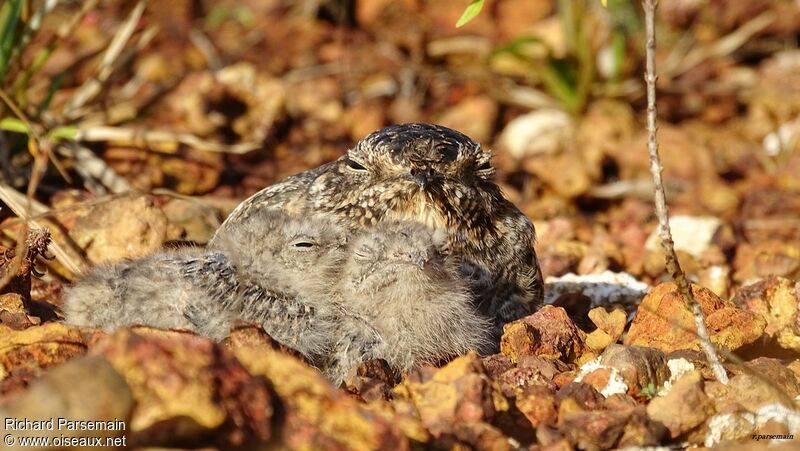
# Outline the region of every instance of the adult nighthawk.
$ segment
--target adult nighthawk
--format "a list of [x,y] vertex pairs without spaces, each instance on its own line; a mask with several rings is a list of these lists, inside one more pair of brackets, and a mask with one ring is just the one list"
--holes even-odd
[[366,228],[387,220],[408,220],[446,231],[450,257],[457,260],[462,275],[469,280],[472,296],[478,310],[493,321],[496,336],[500,334],[504,323],[529,314],[540,306],[543,296],[543,282],[534,246],[535,234],[532,222],[504,196],[493,178],[495,171],[490,162],[491,154],[470,138],[455,130],[431,124],[405,124],[386,127],[370,134],[335,161],[295,175],[262,190],[241,203],[222,224],[209,245],[212,249],[220,239],[239,226],[245,218],[263,209],[282,209],[296,215],[327,213],[336,217],[341,224],[352,230]]

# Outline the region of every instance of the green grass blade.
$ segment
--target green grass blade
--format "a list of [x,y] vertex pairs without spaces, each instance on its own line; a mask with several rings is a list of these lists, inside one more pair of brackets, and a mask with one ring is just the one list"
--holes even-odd
[[472,0],[456,23],[456,27],[459,28],[473,20],[481,11],[484,5],[484,0]]
[[73,141],[77,138],[78,134],[78,128],[75,126],[63,126],[52,129],[48,134],[48,137],[55,142],[65,140]]
[[15,40],[17,33],[17,28],[20,23],[20,13],[22,5],[22,0],[7,0],[0,11],[0,24],[3,28],[0,28],[0,80],[4,77],[10,63],[10,58],[15,46]]
[[530,56],[524,52],[525,47],[536,45],[544,47],[548,55],[552,54],[552,51],[548,44],[539,37],[531,36],[521,36],[497,48],[490,53],[490,58],[493,58],[499,55],[508,54],[513,56],[521,60],[526,61],[530,60]]
[[62,72],[57,75],[53,80],[49,87],[48,92],[46,96],[37,108],[35,117],[38,118],[41,116],[44,111],[46,111],[53,99],[54,95],[60,88],[65,78],[66,73]]

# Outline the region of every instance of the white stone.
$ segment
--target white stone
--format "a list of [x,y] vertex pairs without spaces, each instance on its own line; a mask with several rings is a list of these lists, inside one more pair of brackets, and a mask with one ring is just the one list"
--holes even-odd
[[605,271],[598,274],[578,275],[570,273],[557,277],[547,277],[545,281],[545,303],[550,304],[566,293],[580,293],[591,299],[592,307],[607,305],[612,303],[633,304],[638,303],[650,288],[647,284],[637,280],[630,274],[623,272],[618,273],[610,271]]
[[[707,216],[704,217],[696,216],[677,215],[670,218],[670,226],[674,243],[674,247],[676,251],[682,251],[698,257],[709,247],[715,234],[723,222],[719,218]],[[661,249],[660,239],[658,235],[658,228],[655,229],[647,239],[645,246],[649,251],[657,251]]]
[[[713,416],[708,422],[708,431],[704,443],[706,447],[710,447],[725,439],[738,439],[750,435],[760,427],[764,426],[769,420],[786,425],[789,430],[789,434],[795,435],[800,434],[800,412],[796,409],[791,408],[781,404],[775,403],[762,406],[754,413],[748,412],[743,412],[720,414]],[[783,442],[777,439],[773,442]]]
[[685,374],[695,369],[695,366],[689,361],[683,358],[675,358],[667,360],[667,365],[670,370],[670,377],[658,391],[658,396],[663,396],[667,394],[675,382]]
[[771,133],[764,138],[762,144],[765,154],[772,157],[776,156],[790,149],[794,149],[800,137],[800,121],[794,121],[781,124],[776,132]]
[[499,142],[509,153],[513,158],[520,159],[528,156],[557,153],[561,149],[562,143],[566,141],[571,132],[571,117],[563,111],[555,109],[541,109],[520,116],[509,122],[501,134]]
[[581,382],[585,376],[598,369],[609,369],[609,379],[607,385],[598,391],[605,397],[606,397],[616,394],[622,394],[627,393],[629,387],[616,368],[607,366],[601,364],[601,357],[599,357],[582,365],[574,381],[577,382]]
[[724,439],[736,440],[747,436],[753,433],[756,428],[756,419],[754,414],[747,412],[740,412],[736,413],[728,413],[718,414],[712,417],[708,421],[708,430],[703,444],[707,447],[711,447],[719,443]]

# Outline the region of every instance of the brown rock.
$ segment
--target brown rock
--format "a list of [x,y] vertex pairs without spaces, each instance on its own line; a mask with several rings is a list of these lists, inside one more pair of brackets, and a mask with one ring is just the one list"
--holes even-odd
[[15,293],[0,294],[0,325],[7,327],[13,330],[22,330],[38,324],[42,321],[39,318],[28,314],[23,297],[19,294]]
[[528,386],[539,385],[547,387],[553,390],[557,390],[558,386],[553,380],[562,373],[569,370],[568,366],[559,360],[536,356],[527,356],[522,358],[516,367],[510,368],[500,375],[494,377],[500,384],[504,393],[508,396],[512,396],[520,390],[524,391]]
[[363,362],[351,370],[344,383],[347,389],[351,392],[358,395],[365,401],[374,401],[380,399],[389,399],[391,390],[397,382],[397,376],[385,360],[381,359],[375,359]]
[[609,346],[617,342],[617,340],[601,329],[597,329],[586,335],[586,347],[594,352],[601,352]]
[[367,0],[356,3],[356,15],[359,25],[367,27],[374,26],[380,17],[382,12],[393,2],[390,0]]
[[499,353],[488,356],[482,358],[483,365],[488,375],[494,379],[515,366],[513,362],[503,354]]
[[541,450],[566,451],[571,451],[575,449],[570,443],[560,432],[556,427],[544,424],[543,424],[536,428],[536,437],[537,443],[540,447]]
[[800,377],[800,360],[795,360],[793,361],[787,365],[787,369],[789,369],[794,374],[796,378]]
[[587,384],[573,382],[567,385],[557,392],[557,396],[560,406],[564,403],[566,399],[571,399],[580,410],[593,410],[601,408],[605,399],[602,394],[593,387]]
[[84,329],[73,327],[60,323],[46,323],[43,325],[19,331],[0,332],[0,393],[4,396],[23,389],[27,386],[30,381],[40,376],[47,369],[85,353],[89,344],[101,336],[101,332],[90,329]]
[[510,405],[495,383],[487,376],[480,359],[474,352],[454,360],[434,373],[431,378],[423,382],[404,381],[393,390],[396,396],[412,400],[416,406],[425,427],[435,436],[453,432],[452,427],[457,423],[491,422],[499,411],[507,411]]
[[632,137],[633,133],[638,130],[635,114],[630,104],[618,100],[606,99],[600,99],[591,103],[579,125],[576,138],[579,148],[584,160],[588,162],[587,167],[590,171],[593,178],[598,179],[602,177],[602,160],[608,155],[612,154],[620,146]]
[[717,411],[729,410],[734,406],[740,406],[751,412],[755,412],[761,407],[768,404],[782,404],[789,407],[793,407],[793,398],[779,387],[760,375],[752,373],[741,373],[731,378],[728,385],[724,386],[715,382],[706,384],[706,394],[714,400]]
[[743,281],[749,279],[760,277],[778,276],[793,279],[800,279],[800,241],[769,240],[752,245],[745,243],[739,246],[733,263],[736,270],[733,276],[735,280]]
[[767,322],[765,332],[772,337],[776,338],[779,345],[785,349],[800,350],[800,324],[797,323],[798,309],[800,305],[800,285],[784,278],[778,277],[768,277],[768,278],[742,288],[732,300],[735,304],[759,315],[765,318]]
[[[125,381],[108,362],[98,357],[81,357],[54,368],[30,385],[29,389],[0,408],[0,417],[39,422],[51,421],[55,423],[52,430],[31,430],[31,428],[7,428],[6,431],[17,440],[21,437],[68,437],[73,438],[82,437],[101,438],[104,444],[109,438],[121,448],[129,444],[127,440],[129,419],[134,406],[134,402],[131,391]],[[72,428],[70,424],[59,424],[59,419],[86,421],[104,421],[104,427],[91,430]],[[9,446],[4,449],[31,449],[20,446]]]
[[689,371],[674,383],[666,395],[654,398],[647,407],[647,412],[650,418],[663,424],[669,431],[671,438],[676,438],[684,435],[704,424],[709,417],[714,414],[714,404],[704,391],[703,377],[699,371]]
[[561,389],[574,382],[578,372],[573,370],[556,375],[553,379],[553,381],[559,389]]
[[746,431],[748,432],[738,435],[740,440],[748,440],[748,442],[742,443],[737,443],[730,441],[725,441],[712,449],[716,450],[735,451],[762,451],[767,448],[770,451],[795,451],[797,447],[793,440],[783,441],[772,441],[767,445],[762,441],[751,441],[753,440],[752,436],[755,431]]
[[517,367],[509,370],[496,379],[500,383],[503,393],[509,396],[517,391],[530,386],[544,386],[553,390],[557,389],[556,384],[552,382],[553,376],[548,377],[539,370],[535,368]]
[[132,446],[191,446],[200,443],[221,446],[225,448],[262,443],[270,438],[273,401],[266,383],[260,378],[254,377],[227,351],[210,340],[187,333],[138,327],[133,329],[120,329],[115,334],[100,342],[92,349],[92,354],[104,356],[129,384],[137,405],[129,426],[129,439]]
[[[651,290],[642,301],[625,339],[625,344],[653,347],[668,353],[677,350],[690,349],[699,350],[699,341],[697,337],[692,313],[678,292],[674,283],[670,282],[658,285]],[[761,316],[736,308],[734,304],[728,301],[724,301],[707,289],[694,285],[692,288],[695,299],[700,305],[706,319],[706,323],[713,343],[723,349],[734,350],[759,338],[763,333],[766,322]]]
[[591,386],[601,392],[607,388],[612,379],[612,370],[609,368],[598,368],[581,378],[580,382]]
[[0,295],[0,310],[4,311],[8,311],[10,313],[25,313],[24,301],[21,295],[17,293],[6,293]]
[[264,377],[269,381],[280,400],[284,411],[279,421],[280,440],[276,447],[286,449],[304,449],[337,450],[352,448],[365,449],[387,449],[408,450],[409,444],[401,429],[392,421],[365,408],[344,393],[336,389],[317,371],[291,355],[281,352],[270,338],[258,327],[240,327],[232,330],[228,344],[231,350],[252,374]]
[[[713,157],[707,144],[684,132],[682,128],[672,125],[664,124],[659,131],[659,145],[665,149],[662,156],[665,177],[695,183],[701,180],[712,180],[718,178]],[[647,140],[647,134],[642,130],[621,145],[606,149],[615,160],[619,168],[621,179],[634,179],[649,172],[649,161],[647,153],[641,151]]]
[[555,425],[558,416],[557,399],[555,392],[550,388],[540,385],[533,385],[523,388],[520,393],[516,396],[515,403],[517,407],[524,415],[533,427],[535,428],[542,424],[548,424]]
[[626,423],[622,434],[617,443],[618,448],[654,446],[661,443],[666,434],[666,430],[664,426],[658,422],[650,420],[646,415],[644,406],[638,406],[631,409],[632,411]]
[[624,311],[619,309],[616,309],[609,312],[603,307],[598,307],[589,311],[589,316],[592,321],[597,327],[599,329],[605,332],[615,340],[615,341],[621,337],[626,324],[626,315]]
[[403,399],[395,399],[390,402],[383,400],[372,401],[365,404],[360,404],[361,407],[376,415],[384,421],[394,425],[413,443],[428,443],[432,438],[420,420],[419,415],[413,403]]
[[578,329],[568,316],[563,308],[546,306],[532,315],[505,325],[501,343],[501,352],[515,362],[519,361],[522,357],[534,355],[558,359],[567,362],[574,362],[584,349],[584,333]]
[[85,252],[90,261],[96,264],[103,263],[111,263],[127,258],[140,257],[150,253],[161,247],[164,242],[170,239],[168,223],[166,217],[160,208],[155,206],[151,197],[131,195],[93,206],[86,215],[78,218],[70,235]]
[[627,315],[623,310],[619,309],[612,310],[609,314],[603,307],[598,307],[589,311],[589,317],[598,328],[586,336],[586,346],[594,351],[601,352],[609,346],[617,342],[622,336],[627,320]]
[[558,426],[561,433],[576,447],[582,449],[610,449],[615,447],[638,446],[652,446],[658,443],[664,433],[664,428],[659,424],[650,420],[647,416],[644,406],[632,405],[625,403],[614,403],[615,410],[584,410],[571,407],[565,407],[568,402],[562,402],[559,413]]
[[508,437],[503,434],[499,429],[489,424],[482,422],[466,422],[453,425],[452,437],[458,442],[450,444],[450,437],[445,437],[441,438],[437,441],[437,445],[449,445],[450,449],[456,448],[460,445],[465,445],[470,449],[490,451],[506,451],[512,449]]
[[[190,195],[205,194],[217,187],[220,182],[220,175],[224,167],[223,153],[217,152],[212,152],[193,149],[186,149],[180,157],[160,154],[153,155],[147,162],[143,164],[141,175],[133,168],[128,168],[125,175],[130,178],[137,188],[144,190],[153,187],[165,186],[181,194]],[[128,149],[120,148],[110,148],[104,156],[114,168],[121,167],[121,162],[113,162],[112,151],[123,152]],[[153,173],[147,174],[148,169]]]
[[654,348],[635,346],[611,345],[601,356],[601,365],[617,369],[620,375],[625,381],[628,386],[628,394],[635,396],[641,393],[644,388],[650,386],[658,388],[670,378],[670,371],[666,364],[666,359],[664,353]]
[[[760,357],[745,363],[746,370],[744,371],[761,377],[780,389],[788,396],[794,398],[800,395],[800,380],[794,372],[775,358]],[[737,372],[736,367],[733,372]]]

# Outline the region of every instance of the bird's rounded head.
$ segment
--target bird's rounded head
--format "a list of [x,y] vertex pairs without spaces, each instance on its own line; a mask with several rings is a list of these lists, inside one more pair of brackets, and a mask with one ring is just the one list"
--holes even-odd
[[388,219],[420,222],[434,228],[458,229],[487,231],[492,228],[493,211],[499,203],[506,203],[497,186],[492,180],[495,171],[491,164],[491,153],[482,149],[481,145],[460,132],[441,126],[429,124],[401,124],[387,127],[369,134],[335,163],[331,170],[317,178],[308,191],[316,210],[331,212],[363,225],[370,225]]

